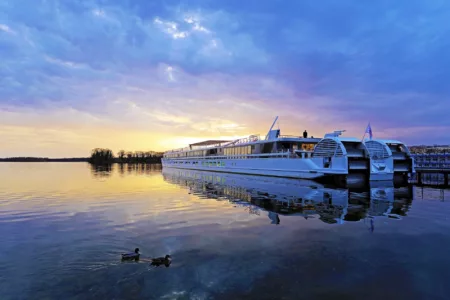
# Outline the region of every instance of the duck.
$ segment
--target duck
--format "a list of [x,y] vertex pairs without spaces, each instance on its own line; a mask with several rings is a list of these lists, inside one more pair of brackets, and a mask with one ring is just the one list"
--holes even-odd
[[140,251],[139,248],[135,248],[135,249],[134,253],[124,253],[120,254],[122,255],[122,260],[128,260],[137,259],[135,260],[139,259],[140,254],[139,251]]
[[157,266],[164,264],[167,267],[171,262],[171,256],[169,255],[164,256],[166,257],[162,257],[152,258],[151,260],[151,264]]

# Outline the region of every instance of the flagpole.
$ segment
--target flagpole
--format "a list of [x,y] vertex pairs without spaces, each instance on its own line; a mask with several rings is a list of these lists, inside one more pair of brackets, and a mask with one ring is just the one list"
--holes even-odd
[[363,142],[365,137],[367,133],[367,129],[368,129],[370,125],[370,120],[368,124],[369,125],[367,125],[363,136],[361,140]]

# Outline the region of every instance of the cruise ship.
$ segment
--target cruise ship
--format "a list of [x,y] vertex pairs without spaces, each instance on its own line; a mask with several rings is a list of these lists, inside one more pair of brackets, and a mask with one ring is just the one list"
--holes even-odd
[[163,168],[173,168],[256,175],[303,179],[320,179],[333,177],[335,181],[346,181],[353,178],[365,178],[369,180],[393,180],[396,175],[407,177],[411,176],[414,171],[414,161],[407,146],[399,141],[391,140],[368,139],[364,140],[350,137],[340,137],[345,130],[338,130],[327,134],[322,138],[281,135],[280,129],[272,129],[279,117],[276,117],[266,136],[262,138],[258,135],[252,135],[248,137],[234,140],[209,140],[192,144],[185,148],[167,151],[163,154],[162,163]]

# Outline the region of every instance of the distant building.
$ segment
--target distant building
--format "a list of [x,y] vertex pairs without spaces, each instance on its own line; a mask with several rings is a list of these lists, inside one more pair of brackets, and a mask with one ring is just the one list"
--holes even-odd
[[429,154],[442,153],[446,153],[450,154],[450,145],[435,145],[431,146],[427,145],[420,145],[416,146],[410,146],[409,149],[412,154]]

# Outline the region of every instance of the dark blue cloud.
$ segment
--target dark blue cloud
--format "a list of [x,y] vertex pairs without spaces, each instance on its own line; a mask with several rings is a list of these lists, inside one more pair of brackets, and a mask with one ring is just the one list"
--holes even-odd
[[[447,82],[450,75],[450,56],[448,52],[450,44],[450,3],[443,1],[400,0],[396,1],[312,1],[201,0],[185,1],[110,0],[96,1],[49,1],[17,0],[0,3],[0,50],[2,61],[0,68],[0,104],[37,107],[50,101],[80,108],[84,107],[86,100],[109,98],[99,86],[117,94],[124,93],[118,85],[129,84],[137,73],[149,78],[140,82],[139,88],[166,86],[175,87],[174,83],[167,83],[167,77],[152,74],[162,66],[171,66],[193,76],[208,78],[209,74],[235,76],[236,81],[229,84],[239,87],[242,77],[258,77],[269,78],[278,82],[295,96],[283,100],[282,106],[295,110],[309,109],[313,113],[324,113],[329,120],[363,122],[369,118],[385,127],[407,126],[450,126],[450,119],[446,118],[445,111],[450,109],[450,86]],[[241,86],[247,95],[252,91],[252,99],[262,98],[276,106],[280,99],[270,97],[278,93],[259,86]],[[179,96],[184,95],[183,86],[179,86]]]

